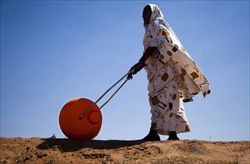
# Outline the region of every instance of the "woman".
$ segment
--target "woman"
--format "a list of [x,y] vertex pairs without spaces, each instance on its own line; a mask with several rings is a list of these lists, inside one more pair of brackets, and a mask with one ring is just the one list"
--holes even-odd
[[156,141],[161,139],[158,134],[169,135],[168,140],[179,140],[176,133],[186,132],[190,131],[189,126],[183,106],[183,102],[187,102],[192,101],[192,97],[200,92],[205,96],[210,93],[209,85],[208,81],[199,68],[182,45],[169,25],[164,19],[159,7],[153,4],[147,4],[143,10],[143,17],[145,30],[144,43],[144,51],[143,55],[137,64],[134,65],[130,70],[127,78],[132,80],[132,76],[144,68],[146,69],[148,81],[149,100],[151,108],[151,127],[147,136],[143,138],[143,140],[150,141]]

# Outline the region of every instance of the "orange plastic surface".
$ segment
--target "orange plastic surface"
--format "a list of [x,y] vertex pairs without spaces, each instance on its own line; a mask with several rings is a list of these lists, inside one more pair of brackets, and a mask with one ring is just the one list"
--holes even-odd
[[59,117],[59,121],[60,127],[63,133],[69,138],[75,139],[90,140],[97,136],[100,130],[102,123],[102,117],[101,112],[98,106],[95,103],[93,106],[86,116],[81,119],[79,119],[82,113],[88,109],[94,102],[88,99],[84,98],[78,98],[70,101],[64,105],[60,113]]

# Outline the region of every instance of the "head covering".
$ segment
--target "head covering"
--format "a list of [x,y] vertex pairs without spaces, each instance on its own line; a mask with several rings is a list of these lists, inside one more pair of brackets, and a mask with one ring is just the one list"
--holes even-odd
[[150,21],[151,22],[156,19],[163,19],[164,17],[161,11],[158,6],[157,6],[153,4],[148,4],[150,7],[152,12],[151,16]]
[[158,35],[163,31],[165,31],[167,36],[167,34],[168,34],[172,41],[172,43],[175,43],[179,47],[184,50],[185,50],[184,46],[182,44],[179,40],[175,33],[164,17],[164,16],[160,9],[157,5],[153,4],[148,4],[150,7],[152,12],[149,24],[144,26],[145,27],[144,46],[145,49],[151,44],[155,45],[153,44],[155,43],[146,43],[149,41],[145,40],[148,37],[156,37],[155,42],[162,42],[162,44],[165,44],[165,35],[163,39],[161,35]]
[[[150,7],[152,12],[149,24],[144,25],[145,29],[145,34],[143,42],[145,51],[149,47],[157,47],[159,52],[163,57],[162,61],[166,63],[170,62],[174,63],[175,70],[179,75],[183,81],[184,86],[185,86],[182,92],[185,98],[192,100],[192,97],[198,93],[198,92],[202,92],[204,96],[210,93],[209,83],[207,79],[198,66],[191,57],[183,46],[174,32],[171,27],[165,19],[161,11],[157,5],[153,4],[148,4]],[[150,58],[147,60],[151,60]]]

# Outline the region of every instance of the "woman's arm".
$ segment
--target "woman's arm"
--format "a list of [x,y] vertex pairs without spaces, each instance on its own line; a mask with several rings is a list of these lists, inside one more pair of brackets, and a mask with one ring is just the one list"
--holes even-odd
[[152,55],[155,50],[157,50],[157,47],[148,47],[145,52],[144,52],[142,57],[140,58],[139,62],[135,64],[135,65],[130,68],[129,73],[127,77],[128,80],[129,78],[129,80],[133,78],[133,75],[140,71],[145,65],[145,61]]

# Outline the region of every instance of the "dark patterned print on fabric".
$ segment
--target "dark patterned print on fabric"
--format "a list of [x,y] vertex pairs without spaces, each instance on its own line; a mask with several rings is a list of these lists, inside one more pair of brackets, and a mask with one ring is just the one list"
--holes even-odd
[[191,75],[193,79],[200,77],[199,76],[196,72],[192,72]]
[[168,73],[167,72],[163,74],[161,78],[163,81],[166,81],[169,77]]

